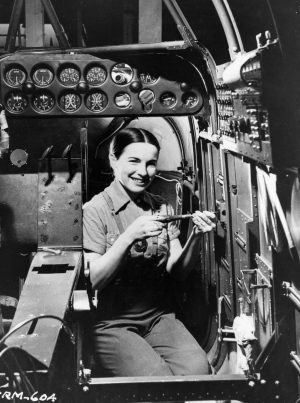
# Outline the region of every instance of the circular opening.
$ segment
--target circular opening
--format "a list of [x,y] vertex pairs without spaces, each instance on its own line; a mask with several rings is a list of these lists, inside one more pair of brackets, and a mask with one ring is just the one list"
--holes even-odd
[[123,108],[124,108],[128,107],[131,101],[130,95],[124,92],[119,92],[121,93],[116,94],[115,99],[115,103],[118,107]]
[[111,74],[112,80],[117,84],[121,85],[125,85],[129,83],[133,78],[133,70],[128,64],[122,63],[120,63],[115,65],[112,69]]

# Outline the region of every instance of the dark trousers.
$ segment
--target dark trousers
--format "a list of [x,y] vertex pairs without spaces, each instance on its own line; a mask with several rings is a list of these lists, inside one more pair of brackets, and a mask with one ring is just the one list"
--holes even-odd
[[180,321],[176,318],[174,313],[170,313],[152,317],[145,320],[132,320],[128,319],[112,320],[103,322],[95,328],[93,336],[94,338],[94,357],[103,372],[101,376],[143,376],[204,375],[210,373],[210,368],[205,353],[194,338]]

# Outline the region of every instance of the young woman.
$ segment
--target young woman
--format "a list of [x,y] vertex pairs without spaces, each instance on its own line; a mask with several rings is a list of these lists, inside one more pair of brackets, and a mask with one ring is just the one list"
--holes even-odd
[[173,209],[167,201],[145,191],[155,177],[160,147],[156,137],[146,130],[133,128],[123,130],[116,134],[110,145],[109,159],[115,178],[113,183],[84,206],[84,240],[85,262],[90,261],[90,277],[93,288],[98,291],[97,318],[93,333],[95,359],[100,365],[104,376],[143,376],[200,375],[209,373],[209,365],[205,353],[190,333],[176,317],[172,301],[171,284],[172,278],[179,280],[185,279],[194,266],[199,255],[200,239],[204,233],[212,230],[215,226],[213,213],[196,211],[192,218],[194,225],[191,235],[183,249],[178,239],[179,230],[175,222],[165,223],[162,216],[173,214]]

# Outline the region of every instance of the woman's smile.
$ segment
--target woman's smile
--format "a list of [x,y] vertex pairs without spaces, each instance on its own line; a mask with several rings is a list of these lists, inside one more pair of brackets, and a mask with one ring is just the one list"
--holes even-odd
[[115,176],[132,196],[141,192],[147,188],[154,178],[157,170],[158,149],[150,143],[132,143],[124,148],[123,152],[118,159],[114,161],[113,166]]

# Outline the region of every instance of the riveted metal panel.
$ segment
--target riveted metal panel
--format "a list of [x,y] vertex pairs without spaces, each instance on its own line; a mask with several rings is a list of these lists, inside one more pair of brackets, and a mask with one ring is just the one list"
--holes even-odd
[[82,208],[81,203],[82,199],[81,182],[81,167],[79,159],[50,159],[48,158],[39,162],[38,204],[38,244],[39,248],[48,247],[80,247],[82,244]]

